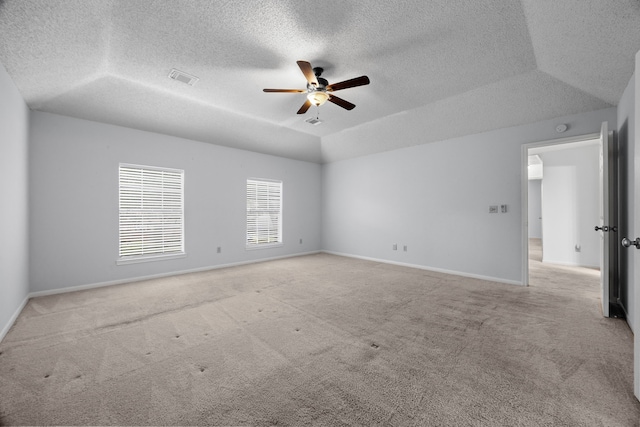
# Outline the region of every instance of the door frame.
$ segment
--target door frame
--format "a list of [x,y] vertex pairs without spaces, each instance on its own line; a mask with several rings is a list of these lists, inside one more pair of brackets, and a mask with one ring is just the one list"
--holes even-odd
[[529,251],[528,236],[529,234],[528,215],[528,155],[529,149],[580,142],[590,140],[599,139],[600,133],[592,133],[583,135],[562,138],[523,144],[521,146],[521,204],[522,226],[521,242],[522,244],[522,285],[529,286]]

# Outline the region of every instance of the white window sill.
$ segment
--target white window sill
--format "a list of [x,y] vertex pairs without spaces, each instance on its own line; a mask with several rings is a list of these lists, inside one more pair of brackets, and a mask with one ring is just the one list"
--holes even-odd
[[116,260],[116,265],[124,265],[131,264],[148,262],[174,259],[185,258],[187,253],[182,252],[180,253],[164,254],[158,255],[137,257],[133,258],[124,258]]
[[266,249],[278,247],[282,247],[284,243],[279,243],[262,244],[256,245],[246,245],[246,250],[253,250]]

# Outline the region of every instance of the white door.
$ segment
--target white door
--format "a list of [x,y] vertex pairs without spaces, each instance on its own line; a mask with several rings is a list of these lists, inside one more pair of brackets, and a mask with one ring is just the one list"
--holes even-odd
[[[632,235],[628,236],[631,240],[638,236],[640,229],[640,132],[640,51],[636,55],[635,78],[635,115],[634,119],[635,125],[635,131],[629,135],[629,139],[630,143],[635,140],[634,145],[634,192],[633,201],[629,201],[634,207]],[[635,344],[634,349],[634,392],[636,397],[640,400],[640,251],[634,251],[633,261],[634,265],[633,279],[634,297],[635,301],[634,306],[634,340]]]
[[600,254],[600,270],[601,306],[602,312],[605,317],[609,317],[609,273],[610,233],[607,231],[610,224],[609,213],[609,176],[608,172],[609,158],[609,143],[608,126],[607,122],[603,122],[601,126],[600,138],[599,183],[600,202],[599,205],[599,222],[598,226],[601,237]]
[[[634,386],[635,395],[640,401],[640,251],[636,251],[633,246],[627,250],[633,250],[634,254],[632,262],[634,266],[632,280],[634,281],[628,285],[634,288],[635,299],[634,304]],[[633,177],[635,185],[633,200],[629,202],[633,204],[634,219],[632,227],[630,231],[634,233],[627,236],[630,240],[638,237],[640,228],[640,172],[638,168],[640,164],[640,130],[638,127],[640,124],[640,94],[636,93],[636,99],[635,103],[636,113],[635,112],[636,128],[635,135],[629,135],[630,143],[635,138],[634,151],[634,163],[635,165]],[[638,68],[640,65],[640,53],[638,53],[636,61]],[[640,83],[640,78],[636,76],[636,84]]]

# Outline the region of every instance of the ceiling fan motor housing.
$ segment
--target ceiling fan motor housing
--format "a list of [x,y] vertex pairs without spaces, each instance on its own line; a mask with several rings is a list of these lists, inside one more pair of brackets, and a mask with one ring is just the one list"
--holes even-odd
[[328,81],[325,79],[317,76],[318,86],[315,86],[310,83],[307,83],[307,88],[309,92],[315,91],[318,90],[325,91],[327,86],[329,85]]

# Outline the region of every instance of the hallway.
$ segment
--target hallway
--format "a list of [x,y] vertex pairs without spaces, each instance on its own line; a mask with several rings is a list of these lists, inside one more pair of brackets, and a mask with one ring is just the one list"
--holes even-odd
[[598,306],[599,312],[600,286],[600,271],[597,269],[563,265],[542,262],[542,244],[541,239],[532,239],[529,239],[529,285],[533,287],[545,289],[563,294],[582,294],[582,296],[594,299]]

